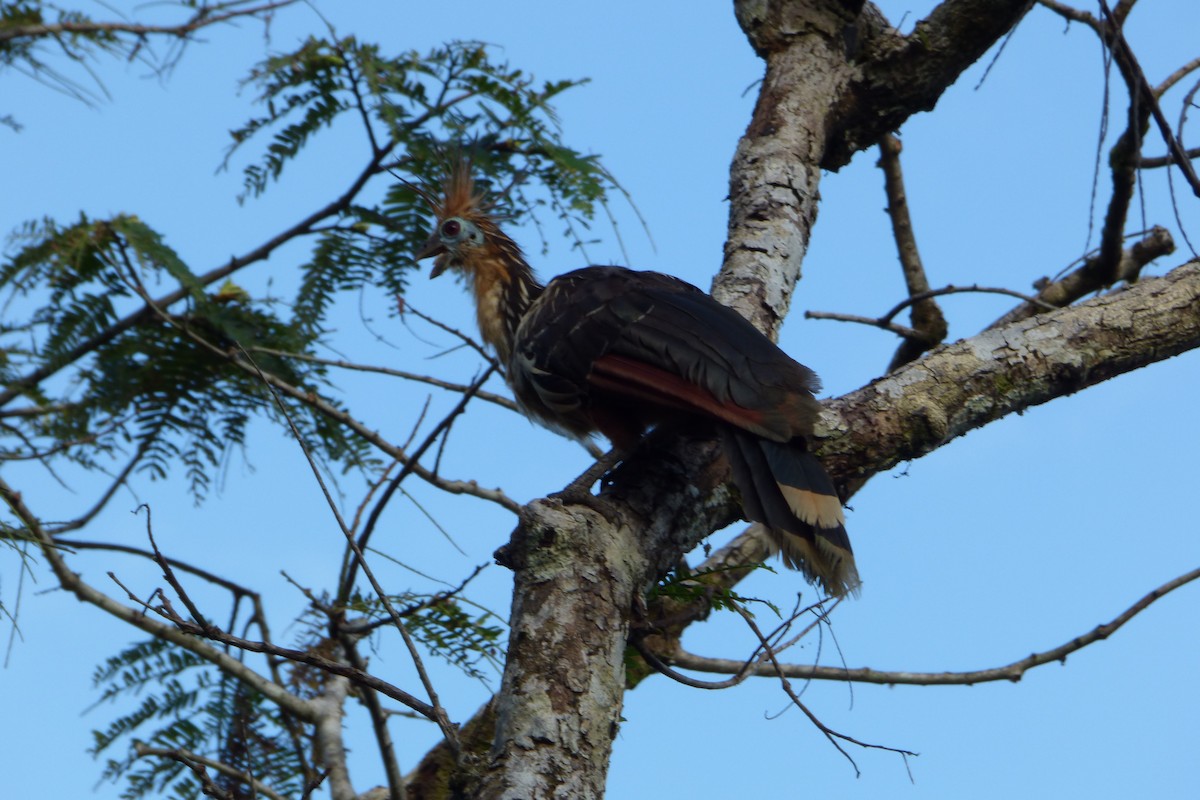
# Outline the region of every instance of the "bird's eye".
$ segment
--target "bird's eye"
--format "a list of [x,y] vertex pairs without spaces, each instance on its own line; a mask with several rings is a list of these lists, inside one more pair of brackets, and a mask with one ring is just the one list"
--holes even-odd
[[461,233],[461,225],[459,221],[452,219],[444,222],[441,227],[441,235],[448,238],[455,238]]

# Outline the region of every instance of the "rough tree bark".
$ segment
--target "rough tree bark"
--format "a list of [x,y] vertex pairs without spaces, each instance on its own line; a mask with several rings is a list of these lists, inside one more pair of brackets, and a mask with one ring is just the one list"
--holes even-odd
[[[409,779],[410,797],[587,798],[603,796],[611,743],[618,729],[626,681],[624,653],[638,597],[704,535],[733,521],[739,512],[726,487],[728,475],[713,443],[700,435],[663,432],[650,436],[634,457],[618,468],[596,507],[544,500],[531,504],[501,558],[515,570],[512,632],[501,692],[466,726],[473,740],[495,713],[495,734],[487,753],[475,751],[454,767],[444,748],[435,748]],[[892,30],[874,6],[851,0],[743,0],[735,3],[738,20],[767,67],[756,108],[731,165],[731,215],[724,262],[712,292],[773,336],[787,313],[816,214],[821,170],[837,168],[916,112],[931,109],[948,85],[1021,19],[1030,0],[946,0],[907,37]],[[1023,319],[938,350],[849,395],[826,402],[821,455],[838,483],[860,479],[935,449],[975,427],[1200,345],[1200,264],[1188,264],[1167,275],[1074,307]]]

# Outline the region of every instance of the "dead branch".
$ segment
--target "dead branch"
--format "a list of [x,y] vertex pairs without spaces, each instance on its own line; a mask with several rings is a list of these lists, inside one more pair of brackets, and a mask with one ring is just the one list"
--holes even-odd
[[[1145,595],[1116,617],[1054,648],[1034,654],[1002,666],[971,671],[927,673],[856,668],[852,669],[814,665],[781,664],[780,668],[787,677],[802,680],[827,680],[892,685],[968,685],[998,681],[1019,682],[1029,670],[1049,663],[1064,663],[1069,655],[1097,642],[1107,639],[1136,616],[1162,597],[1200,578],[1200,567],[1165,583]],[[675,667],[708,673],[740,675],[747,669],[745,661],[702,657],[679,649],[672,653],[669,663]],[[774,665],[756,663],[748,669],[759,676],[772,677],[777,675]]]
[[[54,543],[65,550],[94,550],[129,554],[156,561],[162,555],[145,549],[127,545],[104,542],[82,541],[67,538],[54,534]],[[200,567],[173,558],[165,560],[174,568],[202,579],[227,590],[236,597],[250,597],[257,603],[261,600],[260,595],[253,590],[222,577]]]
[[492,363],[468,389],[456,405],[434,428],[427,436],[424,442],[408,457],[400,471],[387,485],[374,507],[358,537],[352,553],[348,549],[345,555],[343,569],[338,591],[339,602],[345,602],[353,588],[355,573],[384,508],[403,480],[411,473],[423,455],[443,434],[448,432],[451,425],[465,409],[473,395],[490,377],[496,368]]
[[913,360],[942,342],[947,335],[948,327],[945,318],[932,295],[928,295],[930,288],[917,243],[909,209],[900,158],[902,146],[900,139],[889,133],[880,139],[880,158],[878,164],[885,176],[885,189],[888,202],[887,208],[906,285],[910,298],[921,295],[921,299],[912,302],[910,315],[914,335],[906,335],[888,366],[888,372]]
[[[1068,306],[1086,295],[1099,291],[1107,287],[1111,273],[1105,269],[1097,253],[1086,258],[1081,266],[1059,280],[1040,282],[1037,298],[1030,298],[989,325],[987,329],[993,329],[1025,319],[1050,308]],[[1155,226],[1130,248],[1123,250],[1116,269],[1117,280],[1131,282],[1138,279],[1144,267],[1157,258],[1174,252],[1175,244],[1170,232],[1161,226]]]
[[[1042,300],[1017,291],[999,287],[985,287],[974,284],[970,286],[959,286],[949,285],[940,289],[917,292],[894,306],[882,316],[875,318],[836,312],[806,311],[805,318],[850,322],[876,327],[892,332],[906,339],[919,343],[926,340],[926,333],[893,322],[894,317],[905,308],[939,296],[962,293],[988,293],[1005,295],[1022,299],[1028,304],[1043,310],[1054,310],[1056,307]],[[888,367],[890,372],[903,364]]]
[[905,758],[918,755],[914,752],[885,745],[868,743],[829,728],[803,703],[791,685],[789,677],[785,674],[767,637],[762,634],[752,616],[745,609],[738,607],[737,609],[749,627],[757,636],[784,691],[792,702],[845,758],[850,762],[854,769],[857,777],[861,775],[856,762],[841,745],[839,740],[867,749],[877,749],[895,753]]
[[277,0],[257,6],[236,8],[245,2],[220,3],[212,6],[203,5],[185,22],[173,25],[159,25],[125,22],[81,20],[52,23],[22,24],[0,27],[0,43],[23,39],[57,38],[63,36],[91,36],[109,34],[130,34],[139,39],[145,39],[151,36],[186,38],[200,29],[229,21],[238,17],[257,16],[294,4],[298,0]]
[[1177,166],[1196,196],[1200,198],[1200,181],[1164,114],[1158,101],[1158,97],[1154,89],[1149,83],[1136,57],[1124,36],[1122,25],[1123,19],[1113,15],[1104,0],[1099,0],[1101,8],[1108,20],[1108,29],[1112,39],[1111,45],[1119,63],[1127,63],[1130,76],[1131,90],[1141,96],[1140,100],[1149,106],[1149,112],[1156,124],[1169,152],[1175,160]]
[[[1175,163],[1175,157],[1170,154],[1164,156],[1148,157],[1143,156],[1138,163],[1138,167],[1142,169],[1150,169],[1166,167]],[[1200,147],[1186,149],[1185,154],[1188,159],[1196,159],[1200,158]]]
[[[245,639],[211,625],[205,627],[182,617],[173,609],[169,599],[160,592],[156,593],[160,605],[152,605],[139,599],[110,573],[110,577],[126,592],[128,598],[140,607],[137,611],[130,610],[130,619],[135,618],[154,623],[145,612],[151,612],[171,622],[172,626],[135,625],[156,637],[179,644],[199,638],[213,641],[243,651],[276,656],[287,660],[312,666],[336,676],[343,677],[362,687],[377,691],[403,704],[429,719],[434,719],[432,707],[400,689],[367,673],[363,673],[346,665],[311,652],[281,647],[268,642]],[[224,672],[258,689],[266,680],[245,669],[233,669],[224,660],[209,658]],[[292,701],[305,704],[302,708],[294,706],[288,709],[307,722],[315,722],[316,712],[307,707],[307,702],[288,693]],[[207,658],[203,650],[191,645],[185,648]],[[233,664],[242,664],[226,656]],[[250,680],[251,675],[257,676],[257,681]]]

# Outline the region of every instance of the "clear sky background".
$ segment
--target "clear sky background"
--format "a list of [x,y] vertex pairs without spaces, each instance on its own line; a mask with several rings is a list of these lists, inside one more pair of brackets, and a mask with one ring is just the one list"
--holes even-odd
[[[1200,564],[1195,508],[1199,355],[1193,352],[989,426],[872,482],[854,500],[848,524],[865,582],[862,597],[837,609],[834,627],[847,665],[914,672],[995,667],[1065,642],[1114,617],[1147,591]],[[945,688],[811,685],[803,699],[827,725],[860,739],[920,752],[907,766],[894,754],[852,749],[861,777],[787,701],[774,680],[761,679],[723,692],[702,692],[655,677],[628,695],[610,773],[609,796],[947,798],[1194,796],[1200,783],[1199,590],[1193,585],[1161,601],[1109,640],[1011,683]],[[568,144],[597,154],[629,192],[649,227],[653,245],[627,204],[612,204],[630,266],[669,272],[707,288],[722,259],[729,161],[750,113],[762,68],[725,3],[403,3],[319,3],[338,31],[380,43],[385,52],[424,51],[451,39],[483,39],[513,64],[544,79],[591,78],[557,103]],[[229,132],[255,113],[252,91],[237,89],[252,63],[324,28],[313,12],[299,7],[282,13],[266,41],[258,24],[208,30],[166,80],[135,63],[102,62],[98,70],[111,96],[90,108],[7,71],[0,82],[0,111],[24,124],[20,134],[0,128],[0,231],[32,218],[137,213],[200,273],[246,251],[340,193],[366,159],[366,142],[351,120],[319,137],[289,173],[261,199],[237,204],[245,155],[220,172]],[[1022,290],[1073,262],[1089,244],[1089,217],[1102,214],[1110,181],[1102,172],[1095,210],[1090,199],[1103,95],[1103,56],[1093,33],[1037,8],[1023,21],[980,87],[987,56],[946,93],[934,113],[915,116],[902,129],[908,195],[932,285],[979,283]],[[129,513],[140,501],[151,504],[163,549],[265,591],[279,639],[305,602],[278,571],[314,588],[333,585],[342,542],[295,443],[263,423],[225,471],[222,491],[197,508],[179,484],[142,482],[115,500],[88,537],[143,544],[144,520]],[[15,555],[0,559],[0,599],[20,609],[21,634],[0,674],[0,755],[5,797],[118,797],[85,750],[118,708],[92,708],[91,671],[138,635],[58,592],[42,569],[21,584]],[[877,315],[904,296],[874,150],[823,180],[821,213],[781,345],[821,375],[829,396],[851,391],[883,372],[897,342],[881,330],[801,318],[807,309]],[[508,414],[477,407],[455,430],[442,473],[501,487],[521,502],[559,489],[588,464],[581,448]],[[409,483],[408,488],[467,553],[463,557],[409,501],[393,501],[377,542],[387,553],[453,583],[505,541],[515,521],[496,506]],[[443,334],[389,317],[390,297],[347,297],[338,317],[340,343],[351,359],[468,381],[478,365],[463,354],[429,360],[451,343]],[[1197,54],[1200,4],[1185,0],[1144,1],[1132,15],[1127,32],[1152,84]],[[405,438],[427,394],[393,380],[338,375],[350,409],[397,442]],[[68,474],[72,495],[41,473],[5,469],[36,514],[66,518],[91,504],[88,476]],[[474,313],[458,285],[413,278],[407,301],[468,330]],[[290,297],[307,249],[289,245],[240,282],[253,293]],[[953,339],[971,335],[1011,307],[999,296],[957,295],[943,299]],[[739,658],[753,647],[741,623],[722,618],[689,632],[685,645],[700,654]],[[146,595],[162,581],[146,564],[90,554],[71,563],[101,588],[110,569]],[[348,717],[354,782],[361,791],[383,782],[363,714]],[[512,230],[543,279],[586,263],[559,238],[543,256],[535,230]],[[446,669],[437,682],[453,719],[465,720],[492,691]],[[393,730],[407,771],[437,738],[427,723],[397,720]],[[756,576],[742,591],[790,607],[803,582],[783,572]],[[1145,220],[1177,230],[1161,170],[1146,177]],[[470,597],[507,615],[509,575],[494,565],[474,585]],[[384,645],[372,667],[397,686],[416,685],[403,653]],[[599,224],[587,256],[598,264],[626,262],[612,229]],[[879,4],[905,30],[934,3],[891,0]],[[1184,193],[1179,212],[1193,240],[1200,243],[1200,205]],[[382,568],[390,586],[438,589],[406,572]],[[1126,95],[1114,76],[1112,132],[1123,128]],[[1155,276],[1187,259],[1183,251],[1150,267]],[[363,329],[363,315],[391,344],[379,344]],[[431,411],[448,410],[457,398],[440,395]],[[790,660],[816,659],[811,645]]]

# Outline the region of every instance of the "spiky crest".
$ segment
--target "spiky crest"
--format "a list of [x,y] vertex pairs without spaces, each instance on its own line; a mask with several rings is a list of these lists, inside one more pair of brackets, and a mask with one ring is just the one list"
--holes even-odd
[[443,221],[453,218],[464,220],[476,226],[483,235],[483,243],[475,246],[447,247],[436,258],[434,276],[446,269],[456,270],[469,280],[475,297],[479,327],[484,338],[496,351],[503,363],[509,359],[516,330],[527,309],[543,288],[536,280],[519,246],[502,231],[490,213],[494,205],[483,191],[476,191],[470,161],[462,158],[443,183],[441,199],[435,199],[428,193],[418,190],[437,218],[436,237]]
[[440,220],[456,216],[476,221],[483,220],[493,227],[497,227],[489,214],[492,206],[484,192],[475,190],[470,160],[462,159],[450,173],[443,185],[443,194],[440,204],[434,210]]

